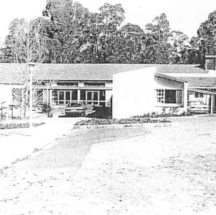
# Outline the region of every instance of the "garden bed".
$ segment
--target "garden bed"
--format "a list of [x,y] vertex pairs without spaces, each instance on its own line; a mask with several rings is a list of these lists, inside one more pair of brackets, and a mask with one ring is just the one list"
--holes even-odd
[[84,120],[77,122],[74,126],[75,129],[86,128],[103,128],[108,126],[109,127],[141,127],[145,124],[166,123],[172,123],[166,118],[159,118],[161,117],[156,118],[152,118],[132,117],[134,118],[122,119],[94,119]]
[[[0,123],[0,129],[10,129],[25,128],[29,128],[29,122],[22,123],[20,122],[18,123]],[[35,123],[31,124],[34,126],[32,127],[37,127],[42,125],[46,123],[42,122],[40,123]]]

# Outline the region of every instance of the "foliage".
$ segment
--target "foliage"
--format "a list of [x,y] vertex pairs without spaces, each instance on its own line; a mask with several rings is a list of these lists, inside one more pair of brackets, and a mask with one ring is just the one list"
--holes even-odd
[[97,125],[104,125],[121,124],[125,125],[129,124],[131,125],[134,124],[153,123],[160,122],[166,123],[167,122],[171,122],[165,118],[158,118],[158,119],[146,117],[145,118],[143,117],[138,118],[133,117],[135,118],[119,119],[98,119],[84,120],[80,121],[75,124],[75,127],[79,126],[83,126],[88,125],[86,126]]
[[210,13],[207,20],[201,24],[197,32],[198,36],[198,40],[200,44],[200,45],[205,47],[205,50],[202,51],[206,51],[208,54],[212,54],[212,55],[216,54],[216,11],[215,11],[211,13]]
[[106,3],[100,7],[97,13],[93,13],[79,3],[71,0],[47,0],[45,8],[43,12],[43,17],[38,18],[28,23],[23,19],[16,19],[12,21],[9,27],[9,34],[6,38],[5,43],[5,47],[0,52],[0,58],[1,62],[25,63],[26,62],[57,63],[140,63],[163,64],[175,63],[176,64],[199,64],[204,65],[204,56],[206,52],[210,54],[215,54],[216,12],[210,14],[208,20],[201,24],[198,30],[198,36],[194,37],[190,40],[183,32],[171,30],[167,16],[163,13],[156,17],[152,22],[147,24],[144,30],[137,25],[129,23],[123,25],[125,18],[125,12],[121,4],[116,4],[112,5]]
[[161,15],[156,17],[153,21],[153,23],[150,23],[146,25],[145,29],[149,37],[148,39],[149,43],[146,52],[147,50],[148,61],[149,59],[151,63],[166,64],[170,62],[170,54],[171,44],[169,43],[169,39],[171,36],[169,22],[166,16],[163,12]]

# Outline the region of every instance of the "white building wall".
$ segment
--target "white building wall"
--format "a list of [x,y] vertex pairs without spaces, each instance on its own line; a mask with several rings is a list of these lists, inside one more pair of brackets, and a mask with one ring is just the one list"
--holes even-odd
[[109,106],[107,107],[111,106],[111,102],[112,94],[113,94],[112,90],[107,90],[105,91],[106,95],[105,94],[106,102],[106,106]]
[[0,85],[0,103],[2,102],[6,102],[5,105],[7,105],[11,103],[12,101],[12,87],[9,85]]
[[156,102],[155,90],[155,81],[154,79],[156,68],[153,67],[149,68],[145,68],[128,72],[120,73],[114,75],[113,78],[113,118],[125,118],[133,116],[145,114],[145,113],[154,111],[154,107]]

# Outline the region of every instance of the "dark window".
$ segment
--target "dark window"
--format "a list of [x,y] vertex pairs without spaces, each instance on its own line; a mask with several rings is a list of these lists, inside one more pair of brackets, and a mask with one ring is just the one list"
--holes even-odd
[[87,92],[87,100],[92,100],[92,92]]
[[98,100],[99,99],[98,96],[98,92],[93,92],[93,100]]
[[57,85],[62,86],[78,86],[78,82],[58,82]]
[[86,92],[85,90],[81,90],[80,93],[80,100],[85,100],[86,98],[86,94],[85,96]]
[[72,100],[77,100],[77,90],[73,90],[72,93]]
[[59,92],[59,100],[64,100],[64,92]]
[[203,98],[203,93],[200,93],[196,92],[195,94],[195,98]]
[[176,101],[176,90],[165,90],[165,103],[174,103],[175,105]]
[[91,82],[84,82],[84,86],[95,87],[105,87],[105,83],[99,83],[95,82],[97,83]]
[[70,92],[66,91],[66,100],[70,100]]

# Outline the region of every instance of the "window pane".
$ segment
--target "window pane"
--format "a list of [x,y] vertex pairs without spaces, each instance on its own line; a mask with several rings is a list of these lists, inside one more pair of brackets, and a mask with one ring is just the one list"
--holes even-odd
[[66,100],[70,100],[70,92],[66,92]]
[[92,92],[87,92],[87,100],[92,100]]
[[60,91],[59,94],[59,100],[64,100],[64,92]]
[[165,103],[174,103],[175,105],[176,101],[176,90],[165,90]]
[[182,90],[177,90],[176,93],[176,103],[178,104],[182,104]]
[[93,100],[98,100],[98,92],[93,92]]
[[72,93],[72,100],[77,100],[77,90],[73,90]]
[[80,93],[80,100],[85,100],[86,98],[86,91],[85,90],[81,90]]

